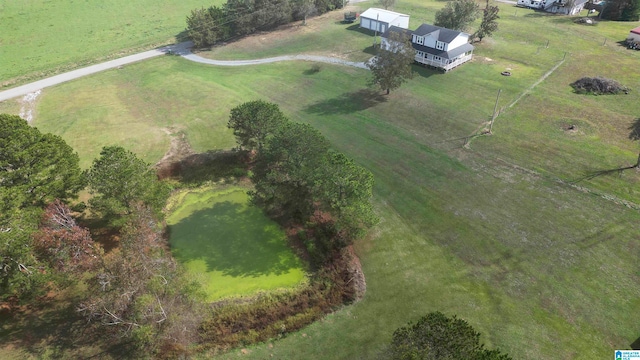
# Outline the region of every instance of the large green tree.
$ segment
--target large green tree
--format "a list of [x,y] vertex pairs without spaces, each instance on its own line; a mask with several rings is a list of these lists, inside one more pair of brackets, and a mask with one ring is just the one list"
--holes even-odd
[[226,19],[224,9],[216,6],[212,6],[207,9],[202,8],[192,10],[191,13],[187,18],[187,36],[193,41],[195,48],[200,48],[213,45],[219,42],[227,39],[230,35],[230,27],[229,23]]
[[396,330],[393,334],[392,341],[389,347],[382,357],[386,359],[419,360],[452,360],[456,359],[475,360],[511,360],[509,356],[497,350],[488,350],[479,341],[480,333],[476,332],[467,322],[454,316],[450,318],[439,312],[432,312],[420,318],[416,324],[411,323]]
[[371,83],[378,86],[388,94],[393,90],[397,89],[405,82],[413,77],[412,65],[415,58],[415,52],[408,37],[403,37],[393,31],[386,41],[386,45],[381,46],[379,54],[367,64],[372,74]]
[[499,20],[498,12],[499,14],[499,7],[489,5],[489,0],[487,0],[485,8],[482,11],[483,15],[482,17],[482,21],[477,31],[474,35],[474,37],[478,37],[480,42],[484,37],[491,36],[498,28],[497,18]]
[[465,31],[470,24],[477,19],[479,12],[479,6],[475,0],[454,0],[447,3],[444,8],[436,12],[434,25],[454,30]]
[[232,109],[231,112],[228,127],[232,129],[238,144],[243,148],[249,150],[260,150],[269,136],[282,127],[286,120],[284,115],[276,104],[266,102],[262,100],[257,100],[244,103]]
[[351,159],[339,152],[329,151],[325,157],[325,161],[318,169],[318,174],[314,191],[314,198],[328,211],[336,218],[335,222],[342,239],[348,242],[363,235],[367,229],[377,223],[378,219],[374,212],[370,201],[372,197],[373,179],[371,172],[357,164]]
[[46,290],[50,278],[44,265],[37,260],[33,247],[31,235],[37,230],[38,222],[42,211],[35,207],[23,209],[13,208],[9,217],[6,212],[0,214],[1,219],[0,228],[0,299],[4,300],[15,295],[21,301],[30,300],[33,296],[43,294]]
[[0,196],[5,195],[3,202],[11,201],[16,207],[41,206],[56,199],[65,199],[74,198],[80,189],[84,188],[82,173],[79,167],[79,157],[65,141],[58,136],[47,133],[41,133],[37,128],[29,126],[27,122],[18,116],[6,114],[0,114],[0,188],[6,189]]
[[0,297],[4,298],[15,295],[22,300],[28,299],[30,295],[38,295],[45,291],[50,278],[46,265],[38,260],[33,247],[32,235],[37,229],[43,205],[57,198],[62,199],[74,198],[84,185],[77,154],[58,136],[41,132],[16,115],[0,114]]
[[307,124],[301,124],[286,121],[266,142],[264,148],[257,154],[252,180],[255,186],[255,190],[252,194],[252,200],[272,214],[298,220],[306,220],[313,214],[313,195],[312,190],[316,180],[319,167],[329,148],[329,142],[315,129]]
[[92,196],[89,202],[93,210],[113,220],[131,213],[131,207],[134,202],[142,202],[151,208],[158,217],[161,213],[161,209],[165,206],[170,190],[167,184],[158,180],[156,173],[150,165],[137,157],[134,153],[118,146],[103,147],[99,158],[95,159],[91,167],[86,173],[90,192]]

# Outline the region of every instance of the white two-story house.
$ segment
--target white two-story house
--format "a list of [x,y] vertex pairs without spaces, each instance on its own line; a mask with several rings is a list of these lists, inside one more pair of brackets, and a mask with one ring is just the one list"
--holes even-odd
[[395,27],[389,28],[382,36],[382,43],[385,47],[389,37],[392,32],[398,33],[401,37],[410,37],[412,45],[416,52],[415,61],[421,64],[442,69],[446,72],[472,59],[474,47],[469,42],[469,34],[432,25],[423,24],[417,29],[412,31]]

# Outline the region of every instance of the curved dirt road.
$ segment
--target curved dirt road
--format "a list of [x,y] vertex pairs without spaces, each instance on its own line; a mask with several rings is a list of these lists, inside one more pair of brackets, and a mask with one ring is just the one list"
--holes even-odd
[[365,63],[361,62],[352,62],[336,58],[320,56],[306,55],[288,55],[269,58],[250,60],[230,60],[226,61],[207,59],[194,54],[190,52],[191,42],[184,42],[177,44],[168,46],[132,55],[98,64],[54,76],[13,88],[0,92],[0,102],[6,100],[26,95],[47,87],[50,87],[65,82],[113,68],[167,54],[174,54],[179,55],[188,60],[200,63],[221,66],[239,66],[263,64],[284,61],[290,61],[294,60],[309,61],[328,63],[367,69]]

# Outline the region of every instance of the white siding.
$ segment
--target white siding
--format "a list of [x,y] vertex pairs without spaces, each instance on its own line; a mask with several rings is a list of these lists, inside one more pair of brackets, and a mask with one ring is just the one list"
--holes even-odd
[[384,22],[380,21],[379,22],[374,19],[369,19],[361,17],[360,23],[360,27],[372,30],[372,31],[376,31],[376,30],[381,33],[385,32],[388,27],[388,24]]
[[453,41],[451,41],[446,49],[448,51],[449,51],[465,44],[468,42],[468,35],[466,34],[461,33],[460,35],[456,37]]
[[424,46],[435,48],[436,40],[434,37],[429,34],[424,36]]
[[638,34],[630,32],[628,38],[634,40],[632,41],[636,41],[640,42],[640,34]]

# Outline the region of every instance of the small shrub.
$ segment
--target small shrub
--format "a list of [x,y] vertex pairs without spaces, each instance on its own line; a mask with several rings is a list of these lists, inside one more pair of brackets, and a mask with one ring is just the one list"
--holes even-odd
[[592,18],[588,17],[582,17],[575,20],[573,21],[578,24],[589,25],[597,25],[597,21]]
[[310,72],[313,73],[317,73],[321,71],[321,66],[318,64],[313,64],[311,67]]
[[576,93],[583,94],[592,94],[596,95],[609,94],[617,94],[621,92],[625,92],[625,93],[629,90],[616,81],[615,80],[599,77],[590,78],[588,77],[584,77],[571,84],[572,87]]

